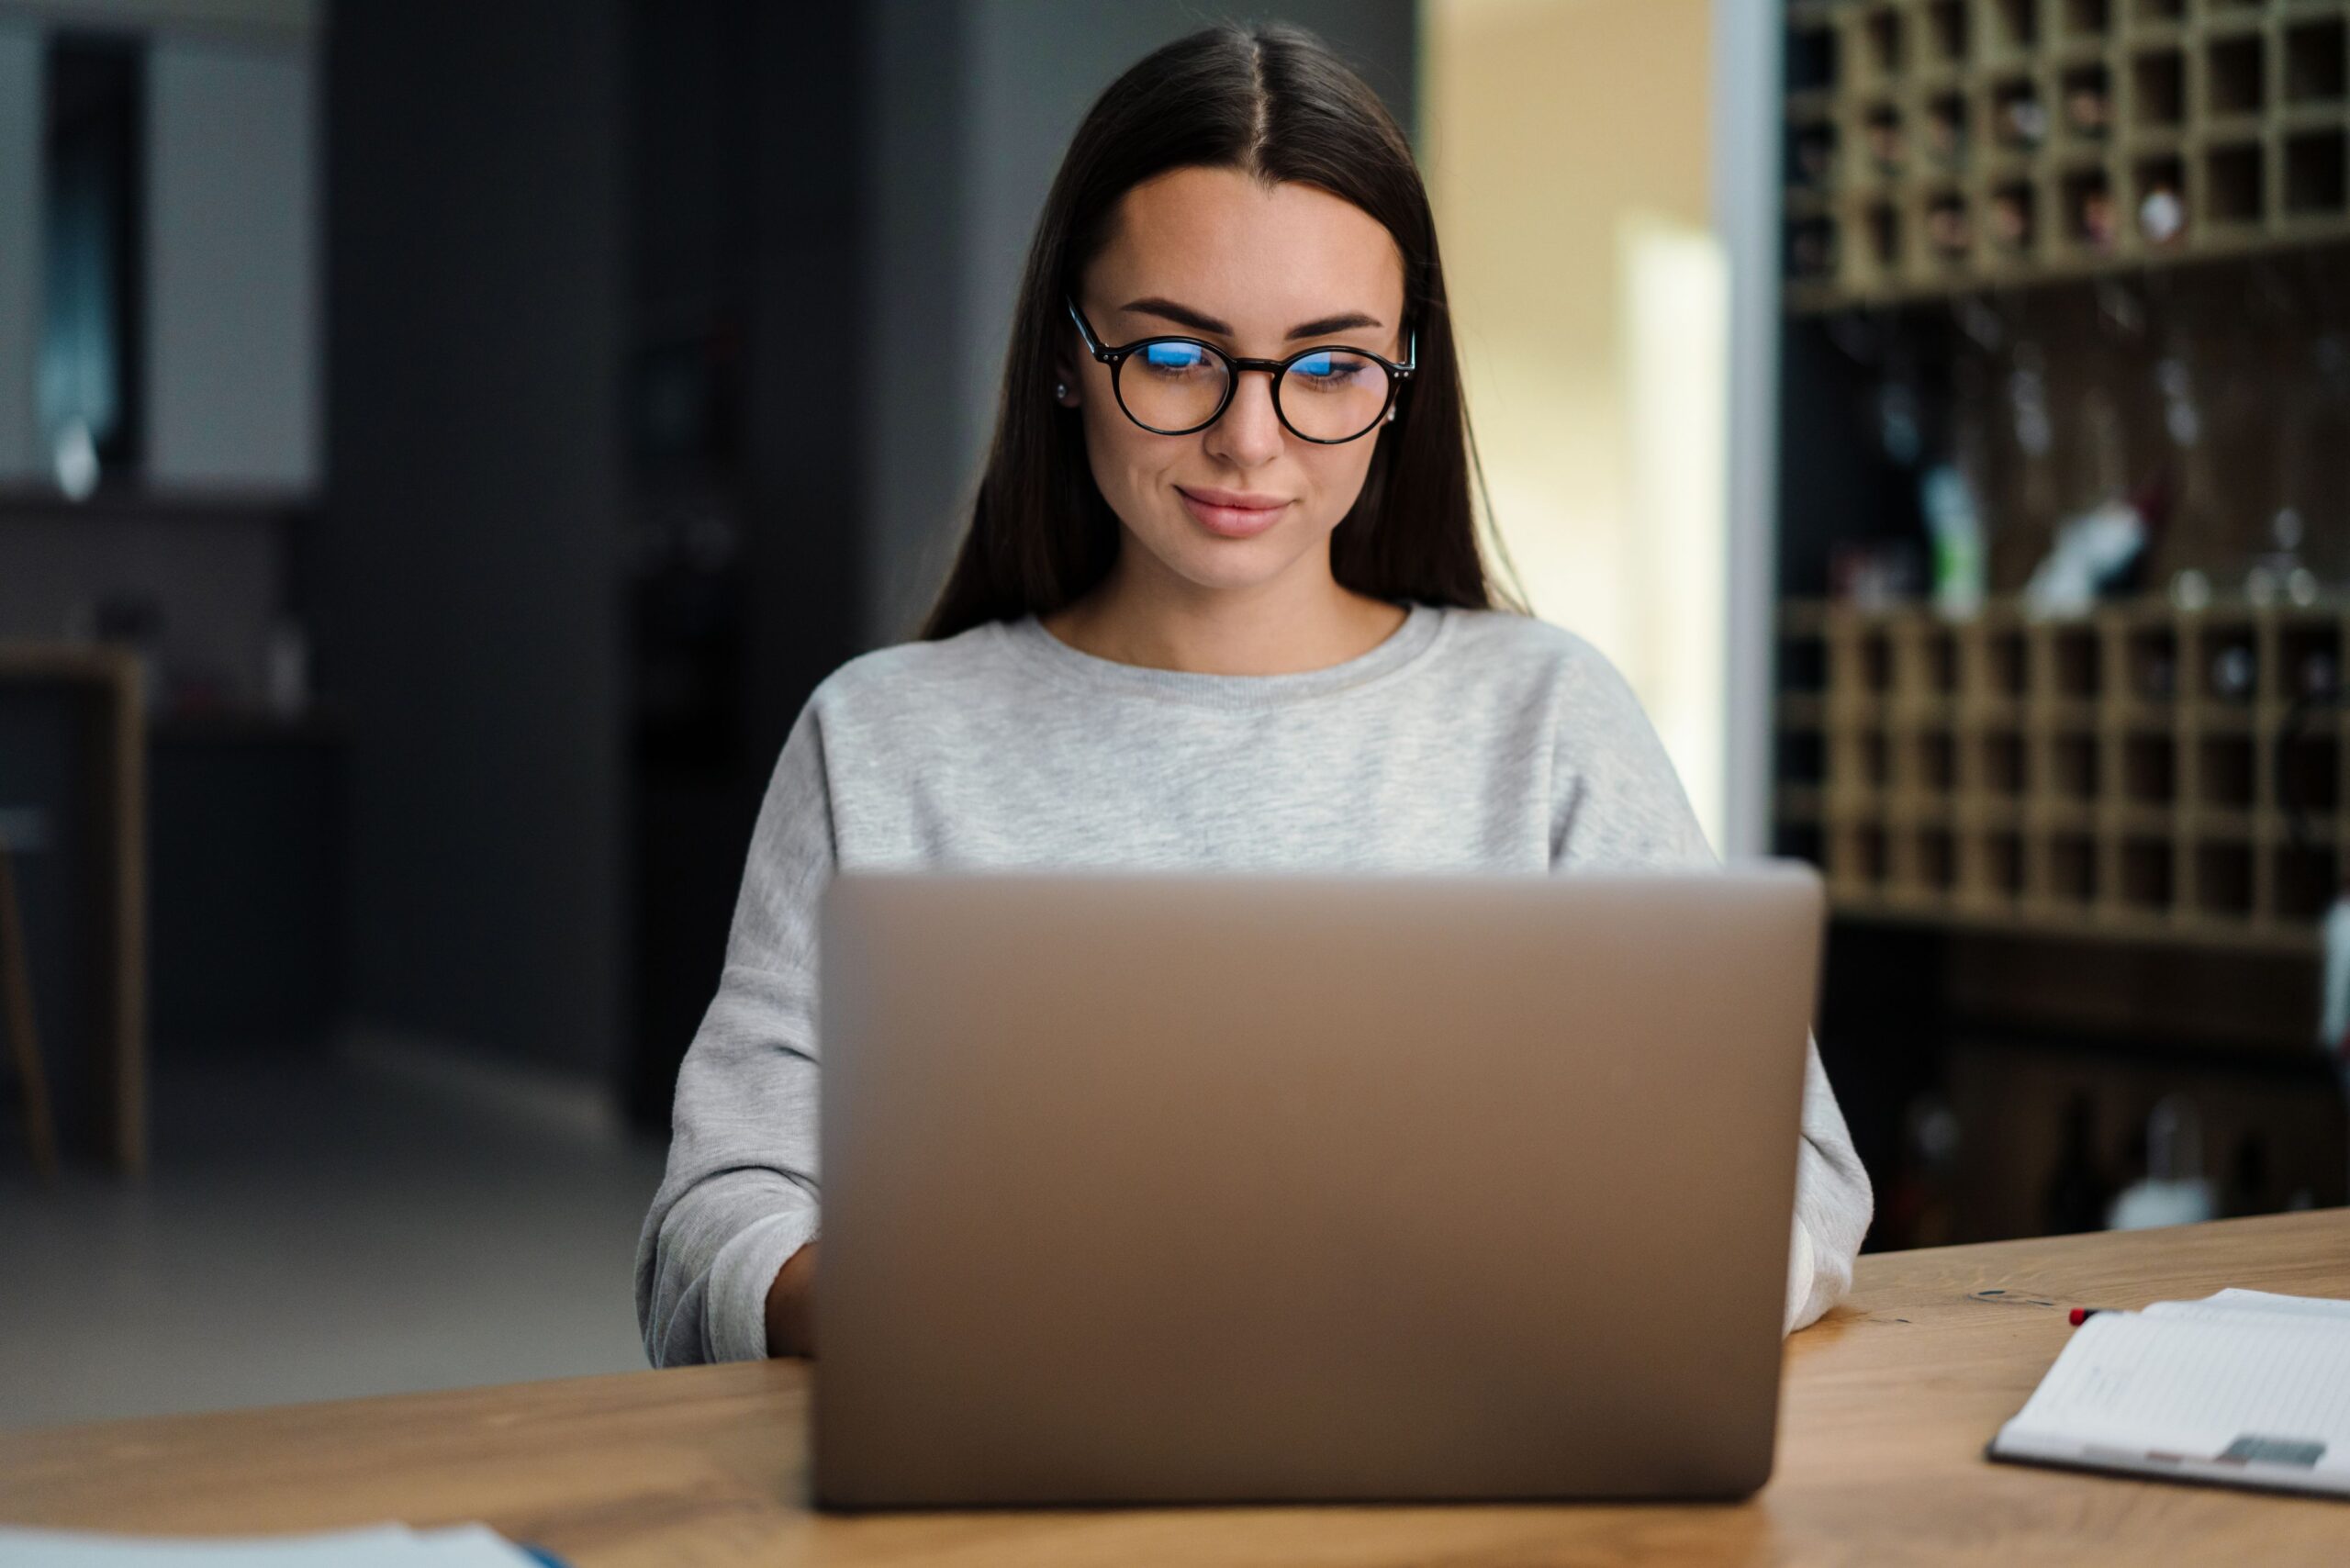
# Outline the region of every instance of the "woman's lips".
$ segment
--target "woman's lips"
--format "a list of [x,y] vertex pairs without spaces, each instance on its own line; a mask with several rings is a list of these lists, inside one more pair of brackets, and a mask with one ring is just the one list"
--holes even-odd
[[1205,530],[1226,538],[1249,538],[1265,531],[1284,512],[1288,501],[1263,502],[1252,499],[1252,504],[1228,504],[1221,492],[1208,492],[1209,499],[1182,487],[1176,487],[1188,510]]

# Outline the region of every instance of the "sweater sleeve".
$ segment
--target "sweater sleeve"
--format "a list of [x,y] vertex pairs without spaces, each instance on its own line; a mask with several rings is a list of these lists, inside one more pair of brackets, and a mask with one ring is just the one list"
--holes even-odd
[[[1717,865],[1667,753],[1629,687],[1603,657],[1588,648],[1567,684],[1553,761],[1558,805],[1553,825],[1552,871],[1599,867],[1685,867]],[[1789,1333],[1816,1320],[1849,1290],[1856,1257],[1873,1214],[1873,1193],[1813,1040],[1808,1040],[1784,1325]]]
[[836,866],[835,843],[821,722],[812,700],[790,731],[757,819],[717,992],[678,1070],[667,1167],[640,1236],[635,1262],[635,1302],[648,1357],[655,1367],[765,1356],[765,1296],[785,1260],[816,1235],[818,1226],[816,978],[816,902]]

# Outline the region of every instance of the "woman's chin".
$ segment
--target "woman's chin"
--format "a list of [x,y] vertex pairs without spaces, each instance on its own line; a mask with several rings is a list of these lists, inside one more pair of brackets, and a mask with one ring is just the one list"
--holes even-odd
[[1295,518],[1285,518],[1273,528],[1248,538],[1225,538],[1209,532],[1186,513],[1169,518],[1149,535],[1129,529],[1125,542],[1127,546],[1142,545],[1161,571],[1199,589],[1222,592],[1261,588],[1296,568],[1312,546],[1299,547]]
[[1239,541],[1206,539],[1192,543],[1179,561],[1168,563],[1172,570],[1199,588],[1219,591],[1252,590],[1274,581],[1293,565],[1294,557],[1267,549],[1265,540]]

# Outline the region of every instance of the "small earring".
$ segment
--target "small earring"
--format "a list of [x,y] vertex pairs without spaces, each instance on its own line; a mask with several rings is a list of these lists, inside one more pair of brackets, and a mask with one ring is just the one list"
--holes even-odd
[[1395,420],[1399,411],[1398,408],[1391,407],[1384,418],[1383,422],[1392,424]]
[[1056,400],[1066,400],[1069,395],[1069,389],[1066,382],[1058,382],[1055,386],[1054,395]]

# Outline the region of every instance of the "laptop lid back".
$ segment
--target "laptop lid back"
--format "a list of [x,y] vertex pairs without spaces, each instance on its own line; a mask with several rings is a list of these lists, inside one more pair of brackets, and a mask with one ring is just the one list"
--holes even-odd
[[1772,865],[1717,874],[1537,878],[842,874],[825,891],[821,957],[822,1255],[817,1295],[816,1495],[834,1506],[1023,1503],[1743,1495],[1771,1467],[1805,1052],[1815,998],[1823,901],[1808,869]]

